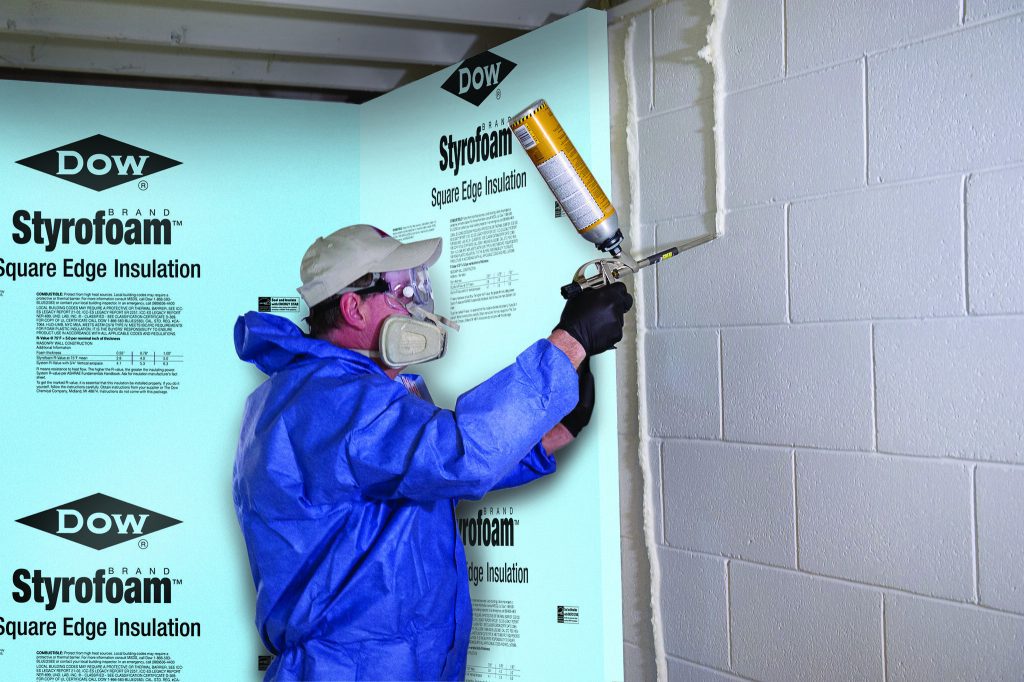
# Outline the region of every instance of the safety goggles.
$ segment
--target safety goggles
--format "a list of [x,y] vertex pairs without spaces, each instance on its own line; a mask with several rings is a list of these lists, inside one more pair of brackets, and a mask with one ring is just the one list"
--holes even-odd
[[372,273],[373,281],[367,286],[360,288],[348,288],[344,291],[353,291],[358,294],[365,295],[373,293],[385,293],[405,310],[410,304],[415,305],[429,312],[433,312],[434,305],[429,277],[426,266],[419,266],[413,269]]

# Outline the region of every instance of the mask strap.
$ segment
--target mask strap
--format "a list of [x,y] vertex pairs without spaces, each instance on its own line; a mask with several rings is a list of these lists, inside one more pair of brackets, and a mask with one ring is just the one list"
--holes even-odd
[[422,319],[428,319],[432,321],[436,324],[447,326],[455,331],[460,331],[460,324],[443,316],[432,313],[413,303],[409,303],[406,307],[413,316]]

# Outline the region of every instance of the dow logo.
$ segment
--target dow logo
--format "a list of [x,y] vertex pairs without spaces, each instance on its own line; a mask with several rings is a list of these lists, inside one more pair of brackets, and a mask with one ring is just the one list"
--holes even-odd
[[103,135],[98,134],[18,161],[21,165],[94,190],[100,191],[177,166],[180,162]]
[[99,550],[161,530],[182,522],[175,519],[109,496],[97,493],[17,520],[17,522],[77,543]]
[[445,90],[477,106],[481,104],[509,74],[516,67],[515,63],[494,54],[486,51],[463,62],[440,87]]

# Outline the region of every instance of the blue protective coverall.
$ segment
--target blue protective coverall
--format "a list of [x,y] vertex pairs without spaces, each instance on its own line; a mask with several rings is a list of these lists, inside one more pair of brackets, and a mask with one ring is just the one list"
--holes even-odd
[[554,470],[554,459],[538,444],[542,436],[576,405],[578,388],[575,370],[565,354],[544,339],[529,347],[508,367],[458,398],[454,411],[441,409],[409,392],[402,382],[391,380],[374,362],[359,354],[304,335],[292,322],[277,316],[250,312],[235,323],[235,345],[239,357],[256,365],[270,377],[247,398],[234,470],[234,504],[245,539],[256,592],[256,623],[265,647],[276,655],[265,678],[269,680],[460,680],[464,677],[471,622],[466,561],[453,514],[458,498],[480,498],[491,489],[524,483]]

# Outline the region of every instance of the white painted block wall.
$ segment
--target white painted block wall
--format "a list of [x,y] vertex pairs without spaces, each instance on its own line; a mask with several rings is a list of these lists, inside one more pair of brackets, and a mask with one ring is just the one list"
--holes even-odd
[[[626,680],[715,680],[1024,680],[1024,0],[884,0],[840,3],[815,0],[729,0],[725,28],[725,235],[648,272],[638,281],[637,333],[619,356]],[[712,229],[714,205],[712,71],[696,57],[710,17],[706,0],[629,1],[611,12],[615,202],[633,231],[634,251],[681,241]],[[628,85],[634,87],[636,111],[627,119]],[[628,161],[635,163],[640,183],[629,185]],[[635,134],[630,160],[624,140]]]

